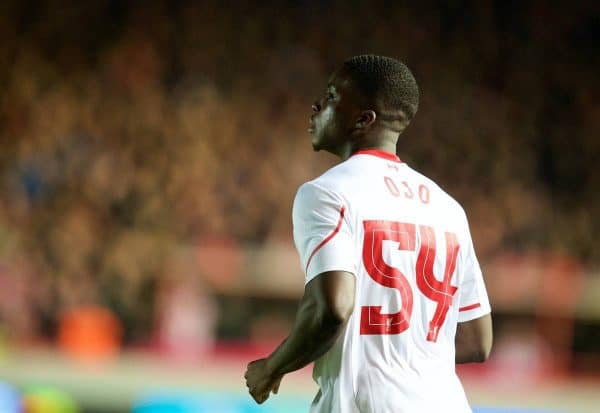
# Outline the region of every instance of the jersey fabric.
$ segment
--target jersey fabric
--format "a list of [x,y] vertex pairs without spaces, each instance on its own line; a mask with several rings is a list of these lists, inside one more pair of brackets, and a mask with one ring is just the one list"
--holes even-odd
[[363,150],[299,188],[293,206],[294,241],[308,282],[321,273],[336,270],[352,273],[356,278],[355,303],[353,312],[343,332],[330,350],[315,362],[313,376],[320,389],[310,409],[314,413],[354,413],[471,412],[462,386],[455,372],[455,350],[454,341],[457,323],[472,320],[490,312],[489,301],[479,265],[474,250],[465,213],[460,205],[431,180],[411,168],[394,155],[379,150]]

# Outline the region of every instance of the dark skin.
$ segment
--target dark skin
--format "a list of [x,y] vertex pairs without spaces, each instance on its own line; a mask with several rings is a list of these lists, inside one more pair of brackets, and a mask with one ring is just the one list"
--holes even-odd
[[269,357],[251,362],[248,366],[245,376],[250,393],[257,403],[263,403],[269,396],[272,390],[276,395],[283,375],[301,368],[317,359],[328,351],[342,331],[346,322],[352,313],[354,302],[355,278],[353,274],[341,271],[331,271],[319,275],[307,284],[290,334]]
[[488,314],[479,318],[466,322],[458,323],[455,338],[455,362],[458,364],[476,362],[483,362],[488,359],[491,349],[493,340],[492,323],[491,315]]
[[355,88],[350,76],[342,69],[336,72],[330,77],[325,94],[322,98],[312,105],[313,113],[310,119],[310,125],[309,132],[312,136],[311,142],[315,151],[324,150],[338,156],[341,160],[345,160],[353,153],[362,149],[377,149],[396,154],[396,142],[401,131],[407,126],[409,122],[404,115],[400,113],[397,120],[393,121],[378,119],[375,102],[367,102]]
[[[341,271],[330,271],[318,275],[307,284],[290,334],[270,356],[248,363],[245,376],[248,389],[255,401],[260,404],[267,400],[271,393],[277,394],[282,379],[285,374],[299,369],[316,360],[330,349],[342,332],[354,308],[355,278],[353,274]],[[342,69],[335,72],[329,80],[325,95],[313,104],[309,130],[314,151],[325,150],[344,160],[360,149],[376,149],[395,154],[398,136],[411,121],[401,111],[394,119],[378,117],[377,102],[367,102],[352,84],[351,77]],[[458,325],[456,337],[456,362],[461,363],[487,360],[491,346],[491,319],[489,315]]]

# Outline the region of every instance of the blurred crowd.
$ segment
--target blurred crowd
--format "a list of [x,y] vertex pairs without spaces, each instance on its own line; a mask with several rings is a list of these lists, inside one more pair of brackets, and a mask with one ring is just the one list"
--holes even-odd
[[94,305],[110,308],[125,326],[125,341],[138,342],[153,337],[164,315],[165,291],[175,291],[186,299],[184,285],[203,293],[207,289],[193,263],[181,264],[180,248],[217,240],[244,245],[291,239],[291,206],[296,188],[337,161],[327,154],[313,154],[306,131],[312,101],[322,94],[329,73],[347,57],[366,52],[395,56],[406,62],[419,82],[422,96],[419,113],[398,144],[399,157],[439,182],[465,206],[482,262],[502,251],[556,251],[573,257],[587,267],[597,267],[600,202],[598,71],[598,7],[591,2],[575,2],[556,8],[543,2],[426,1],[410,6],[389,2],[301,1],[278,7],[275,3],[232,2],[226,7],[219,1],[170,1],[124,2],[101,0],[83,2],[46,0],[37,2],[7,1],[0,7],[0,333],[16,341],[54,338],[60,316],[72,308]]

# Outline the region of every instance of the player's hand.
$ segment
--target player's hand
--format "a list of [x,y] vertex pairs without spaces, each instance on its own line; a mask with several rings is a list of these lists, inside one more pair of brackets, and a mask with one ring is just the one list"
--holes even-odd
[[267,400],[272,390],[275,395],[278,392],[281,380],[283,376],[282,375],[276,376],[269,370],[267,363],[267,359],[259,359],[248,364],[246,373],[244,375],[249,392],[256,402],[260,404]]

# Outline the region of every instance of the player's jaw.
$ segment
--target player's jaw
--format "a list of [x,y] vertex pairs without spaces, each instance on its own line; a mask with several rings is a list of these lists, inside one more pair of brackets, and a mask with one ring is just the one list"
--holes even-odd
[[324,150],[332,153],[337,154],[339,147],[344,144],[346,138],[340,131],[340,124],[339,114],[335,107],[329,106],[322,108],[315,104],[313,107],[314,114],[310,117],[310,126],[308,130],[311,136],[311,143],[315,151]]
[[319,109],[314,109],[319,107],[315,103],[313,106],[313,114],[310,118],[308,131],[311,137],[311,143],[315,152],[323,149],[322,145],[324,140],[326,141],[326,139],[323,139],[323,126],[319,115],[320,115]]
[[310,118],[310,124],[309,131],[313,148],[317,151],[324,150],[340,156],[344,148],[349,142],[349,131],[351,131],[354,122],[353,117],[355,106],[352,93],[347,76],[343,72],[338,71],[331,76],[324,95],[312,105],[313,114]]
[[311,118],[310,126],[308,131],[311,137],[311,143],[314,150],[317,151],[325,149],[327,141],[327,137],[324,135],[322,126]]
[[316,122],[311,122],[311,126],[309,128],[309,132],[311,136],[311,143],[315,151],[325,150],[330,151],[335,148],[337,139],[332,134],[330,129],[327,124],[323,125],[322,122],[314,121]]

